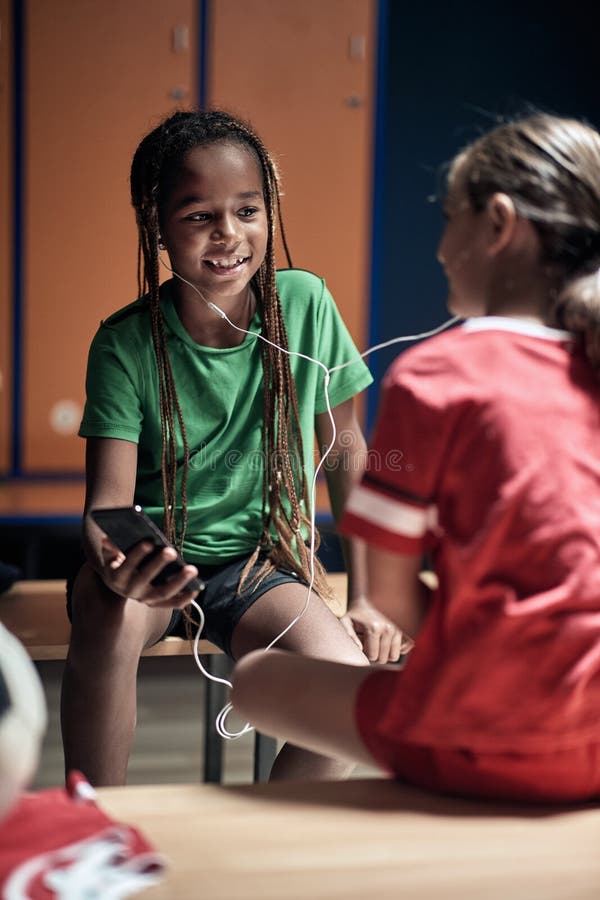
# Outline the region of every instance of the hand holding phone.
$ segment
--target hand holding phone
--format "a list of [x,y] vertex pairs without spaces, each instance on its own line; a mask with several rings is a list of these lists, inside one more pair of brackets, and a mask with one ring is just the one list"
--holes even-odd
[[[120,507],[90,510],[91,517],[112,542],[126,555],[142,541],[150,543],[155,547],[145,560],[160,553],[165,547],[172,547],[163,533],[147,515],[139,504],[131,507]],[[176,558],[166,563],[162,569],[150,582],[154,586],[164,585],[170,577],[179,573],[185,567],[185,562],[178,552]],[[201,591],[206,587],[200,578],[192,578],[186,585],[186,590]]]

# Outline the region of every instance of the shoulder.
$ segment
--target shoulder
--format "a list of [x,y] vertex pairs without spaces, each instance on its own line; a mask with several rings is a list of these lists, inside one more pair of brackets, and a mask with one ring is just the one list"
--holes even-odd
[[399,374],[411,372],[415,374],[446,377],[453,374],[456,379],[490,386],[496,392],[500,384],[513,381],[515,365],[524,359],[533,368],[556,358],[563,359],[572,340],[568,333],[534,323],[507,318],[490,316],[466,320],[462,324],[428,340],[402,354],[391,367],[390,372]]
[[501,407],[518,396],[527,397],[522,385],[533,383],[545,377],[550,368],[564,369],[570,358],[571,339],[567,333],[518,320],[483,317],[469,320],[408,350],[396,359],[388,371],[383,385],[386,389],[408,393],[436,408],[469,407]]
[[[521,344],[528,341],[528,337],[507,329],[482,327],[477,324],[478,320],[468,320],[411,348],[401,355],[393,365],[398,371],[407,370],[446,374],[453,372],[466,375],[473,370],[479,371],[483,368],[490,369],[486,362],[506,360],[518,350]],[[485,378],[485,372],[480,373]]]
[[152,349],[151,330],[148,308],[145,298],[141,298],[116,311],[101,322],[94,335],[89,348],[88,371],[95,370],[104,372],[113,365],[124,367],[129,371],[134,363],[134,368],[143,370],[146,364],[149,348]]
[[402,353],[390,366],[383,382],[384,389],[405,391],[440,408],[456,403],[467,402],[471,404],[488,396],[493,396],[498,388],[498,360],[502,360],[503,369],[507,367],[506,353],[510,356],[511,341],[504,335],[488,331],[471,331],[465,323],[426,340]]
[[460,349],[463,343],[464,334],[462,324],[440,334],[422,341],[412,346],[400,353],[391,365],[388,371],[388,378],[400,377],[405,374],[413,373],[422,375],[427,374],[434,374],[438,371],[445,374],[454,366],[456,360],[460,358]]
[[304,269],[279,269],[276,274],[275,279],[282,309],[286,319],[290,316],[305,315],[312,309],[317,313],[319,308],[331,302],[331,295],[327,289],[324,279]]
[[113,313],[101,322],[100,328],[116,329],[123,328],[134,327],[142,322],[146,322],[148,315],[148,306],[146,297],[142,297],[132,302]]
[[327,293],[324,279],[307,270],[297,269],[285,269],[276,271],[276,284],[280,300],[284,303],[291,298],[295,300],[304,298],[308,301],[319,301]]
[[287,325],[293,328],[297,322],[304,329],[309,327],[309,323],[313,322],[315,329],[338,329],[341,318],[334,300],[323,278],[307,270],[295,269],[279,270],[276,274],[276,282],[278,294],[283,314]]
[[139,352],[140,348],[150,342],[149,337],[151,326],[147,299],[143,297],[116,311],[101,321],[92,341],[92,350],[97,352],[111,349],[115,352],[132,352],[131,348],[136,348],[133,352]]

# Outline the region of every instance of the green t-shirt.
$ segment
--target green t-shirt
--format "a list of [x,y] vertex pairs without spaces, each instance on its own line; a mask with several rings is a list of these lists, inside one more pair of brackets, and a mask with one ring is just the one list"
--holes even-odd
[[[183,552],[189,562],[212,563],[253,551],[260,537],[262,528],[262,465],[263,376],[260,340],[248,334],[239,346],[221,349],[196,345],[181,323],[173,302],[171,280],[161,286],[161,300],[166,326],[168,350],[189,444],[188,499],[188,523]],[[142,298],[112,315],[100,325],[90,348],[86,383],[87,399],[79,434],[84,437],[108,437],[138,443],[138,462],[135,499],[160,526],[163,519],[161,468],[161,429],[157,371],[147,301]],[[333,408],[367,387],[373,379],[358,352],[322,279],[304,270],[284,270],[277,273],[277,285],[288,335],[289,348],[317,359],[330,368],[351,359],[358,360],[330,377],[329,401]],[[304,464],[309,486],[314,472],[314,415],[326,411],[323,368],[297,356],[289,357],[296,386],[305,457]],[[258,310],[248,329],[259,334],[261,321]],[[180,460],[184,449],[177,428]]]

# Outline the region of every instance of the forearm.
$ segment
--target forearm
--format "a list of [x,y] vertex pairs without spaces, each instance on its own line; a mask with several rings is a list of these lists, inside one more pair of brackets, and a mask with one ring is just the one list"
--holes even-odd
[[351,539],[343,536],[339,536],[345,567],[348,577],[348,610],[367,604],[368,586],[366,556],[367,548],[364,542],[358,539]]
[[421,557],[395,554],[370,545],[367,554],[367,570],[369,582],[369,599],[373,606],[393,622],[404,633],[414,639],[418,634],[430,604],[431,592],[420,577]]
[[85,555],[91,566],[97,571],[102,567],[103,563],[101,550],[102,538],[102,533],[98,526],[92,520],[88,512],[84,515],[82,527],[82,542]]
[[127,441],[99,438],[101,439],[88,439],[86,447],[86,492],[82,531],[82,538],[84,551],[89,562],[98,571],[105,566],[101,549],[104,534],[89,514],[93,508],[106,508],[132,505],[134,498],[137,456],[137,446]]
[[[354,412],[353,400],[350,399],[331,410],[335,423],[335,436],[334,438],[329,417],[325,413],[317,416],[316,429],[321,455],[328,451],[324,466],[332,514],[337,527],[341,519],[348,497],[365,470],[367,457],[367,446]],[[366,546],[362,540],[340,536],[341,546],[348,578],[348,607],[351,608],[367,604],[367,593]]]
[[406,635],[414,640],[419,633],[429,605],[430,594],[427,588],[419,583],[409,595],[404,594],[397,587],[393,594],[388,593],[384,595],[374,590],[370,592],[369,599],[373,606],[389,619]]
[[[341,519],[346,502],[355,484],[361,477],[366,451],[364,443],[351,454],[346,447],[342,461],[336,461],[336,465],[327,470],[327,481],[332,515],[337,528]],[[368,589],[366,556],[368,551],[365,542],[359,539],[338,535],[348,579],[348,608],[366,604]]]

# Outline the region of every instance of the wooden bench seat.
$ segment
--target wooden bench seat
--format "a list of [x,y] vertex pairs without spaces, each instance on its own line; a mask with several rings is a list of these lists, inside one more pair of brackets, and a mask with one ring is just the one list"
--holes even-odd
[[591,900],[600,894],[600,807],[590,804],[573,807],[530,807],[514,804],[471,801],[425,793],[398,782],[364,777],[343,782],[281,782],[245,786],[169,785],[100,789],[99,805],[117,819],[138,827],[169,862],[165,880],[147,892],[155,900],[198,897],[208,900],[221,898],[313,900],[416,900]]
[[[52,660],[62,660],[66,658],[70,636],[70,623],[67,616],[65,602],[65,581],[61,579],[51,580],[29,580],[17,582],[6,592],[0,596],[0,621],[24,644],[32,659],[37,661]],[[143,652],[143,656],[158,656],[191,655],[192,647],[189,641],[175,637],[168,638]],[[221,652],[215,645],[206,640],[201,640],[199,650],[203,655]]]
[[[6,592],[0,595],[0,620],[6,628],[18,637],[35,661],[66,659],[70,635],[70,626],[65,607],[65,580],[53,580],[28,580],[17,582]],[[175,656],[192,654],[192,642],[175,637],[166,639],[143,652],[143,656]],[[335,573],[328,576],[336,595],[331,606],[336,615],[342,615],[346,605],[345,595],[347,580],[345,573]],[[209,641],[201,639],[199,643],[199,653],[206,656],[222,652]]]

